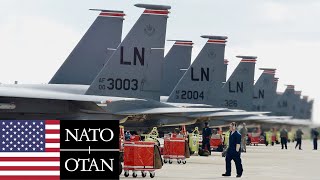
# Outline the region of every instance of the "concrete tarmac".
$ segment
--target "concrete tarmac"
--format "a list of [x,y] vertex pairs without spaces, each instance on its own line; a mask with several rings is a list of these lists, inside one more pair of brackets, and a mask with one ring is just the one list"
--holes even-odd
[[[267,146],[263,145],[255,146],[247,146],[247,153],[243,153],[241,154],[244,171],[241,179],[264,180],[271,180],[286,179],[290,180],[297,179],[312,180],[310,179],[319,180],[320,178],[320,150],[314,151],[311,140],[304,140],[302,143],[302,150],[294,149],[295,143],[288,143],[288,149],[281,150],[281,145],[277,144],[274,146]],[[183,180],[190,179],[234,179],[236,175],[236,171],[234,163],[232,162],[232,177],[224,177],[220,176],[225,172],[225,158],[223,158],[219,152],[214,152],[210,157],[192,156],[187,161],[186,165],[179,164],[175,161],[171,164],[164,164],[163,168],[156,171],[156,175],[154,179],[170,179],[175,180],[179,179]],[[140,172],[138,172],[138,177],[134,179],[151,179],[148,173],[146,178],[142,178]],[[119,179],[133,179],[132,174],[130,171],[130,176],[126,178],[122,174]]]

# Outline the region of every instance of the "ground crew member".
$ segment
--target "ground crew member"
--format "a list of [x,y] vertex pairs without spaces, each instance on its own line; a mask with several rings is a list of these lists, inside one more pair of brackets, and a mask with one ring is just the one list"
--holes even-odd
[[242,152],[246,152],[246,143],[247,143],[246,139],[248,131],[246,127],[246,125],[247,124],[243,123],[243,126],[241,130],[240,129],[241,138],[241,142]]
[[283,150],[284,149],[284,145],[286,150],[287,148],[288,134],[287,130],[284,128],[283,128],[280,133],[281,142],[281,146]]
[[296,140],[297,142],[295,147],[296,149],[299,144],[299,150],[303,150],[301,148],[302,139],[302,135],[305,134],[301,131],[300,127],[296,132]]
[[202,149],[204,150],[206,147],[209,152],[211,156],[211,154],[210,141],[212,133],[210,128],[208,126],[208,122],[205,122],[205,126],[202,131]]
[[231,160],[233,160],[235,162],[236,166],[237,176],[235,177],[241,177],[243,172],[243,169],[241,161],[241,156],[240,158],[241,152],[241,135],[236,129],[237,126],[235,122],[231,122],[229,129],[230,127],[229,146],[226,155],[226,160],[225,158],[226,164],[226,173],[221,175],[224,176],[231,176]]
[[316,129],[315,127],[312,131],[312,135],[314,148],[313,150],[317,150],[317,142],[319,134],[319,133]]
[[130,141],[131,135],[129,131],[128,130],[125,134],[125,139],[126,141]]

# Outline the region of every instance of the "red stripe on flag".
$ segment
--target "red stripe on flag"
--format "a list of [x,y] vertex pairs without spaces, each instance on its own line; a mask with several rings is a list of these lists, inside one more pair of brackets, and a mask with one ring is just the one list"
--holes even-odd
[[0,161],[60,161],[60,158],[58,157],[0,157]]
[[[44,170],[42,171],[60,170],[60,167],[58,166],[0,166],[0,171],[9,170],[7,171],[13,170],[18,171],[31,170],[35,170],[39,171]],[[1,177],[0,175],[0,179],[2,179]]]
[[3,180],[60,180],[60,176],[0,176],[0,179]]
[[60,148],[46,148],[46,152],[60,152]]
[[45,142],[48,143],[60,143],[60,139],[46,139]]
[[52,125],[59,125],[60,124],[60,120],[46,120],[45,123],[47,125],[51,124]]
[[60,130],[58,129],[59,130],[55,129],[46,129],[45,133],[48,134],[60,134]]

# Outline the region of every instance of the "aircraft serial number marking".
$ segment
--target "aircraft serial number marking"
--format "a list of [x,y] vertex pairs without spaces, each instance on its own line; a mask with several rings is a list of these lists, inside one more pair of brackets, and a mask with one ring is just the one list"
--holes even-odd
[[[116,78],[118,79],[109,78],[106,80],[106,84],[100,84],[98,88],[100,90],[105,90],[106,88],[110,90],[131,90],[135,91],[138,90],[138,80],[136,79],[124,79]],[[99,83],[104,82],[104,80],[103,80]]]
[[[202,90],[201,92],[195,91],[184,91],[186,90],[178,91],[180,90],[176,91],[176,99],[195,99],[193,100],[201,99],[203,100],[204,98],[204,94]],[[180,93],[181,91],[181,95]]]
[[227,107],[237,107],[238,105],[237,100],[225,100],[224,106]]

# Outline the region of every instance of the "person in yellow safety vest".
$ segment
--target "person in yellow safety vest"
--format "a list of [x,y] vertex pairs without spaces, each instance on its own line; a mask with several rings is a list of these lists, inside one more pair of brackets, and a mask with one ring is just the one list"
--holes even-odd
[[271,138],[272,134],[270,131],[266,131],[265,133],[266,135],[266,145],[273,143],[272,142],[272,136]]
[[229,142],[229,132],[228,131],[223,133],[224,135],[224,145],[227,146],[228,146]]
[[294,142],[294,136],[295,136],[293,132],[291,131],[289,132],[288,133],[288,142]]

